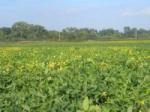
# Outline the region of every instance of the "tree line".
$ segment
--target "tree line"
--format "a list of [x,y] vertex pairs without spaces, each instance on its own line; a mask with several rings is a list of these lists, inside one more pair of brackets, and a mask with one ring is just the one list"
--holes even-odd
[[72,41],[91,40],[110,40],[121,39],[119,40],[126,39],[150,39],[150,30],[148,30],[140,28],[140,29],[128,27],[124,27],[124,31],[122,32],[118,30],[116,30],[112,28],[100,30],[99,31],[95,29],[86,28],[82,28],[70,27],[66,28],[61,31],[52,30],[48,30],[42,26],[41,25],[37,25],[29,24],[25,22],[17,22],[13,24],[12,27],[1,27],[0,30],[0,41],[26,41],[43,40],[62,41]]

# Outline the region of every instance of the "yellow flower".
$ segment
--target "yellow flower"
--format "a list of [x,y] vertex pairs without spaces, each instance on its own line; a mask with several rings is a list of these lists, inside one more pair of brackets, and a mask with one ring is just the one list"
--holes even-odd
[[54,69],[55,67],[55,63],[53,62],[51,63],[49,63],[48,66],[49,69]]

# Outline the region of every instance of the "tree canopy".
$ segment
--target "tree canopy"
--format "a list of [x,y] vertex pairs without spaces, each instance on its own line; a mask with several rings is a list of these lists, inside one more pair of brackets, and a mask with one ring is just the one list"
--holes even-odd
[[35,25],[24,22],[20,21],[22,22],[17,22],[12,25],[12,27],[1,27],[0,30],[0,41],[18,41],[43,40],[62,41],[72,41],[91,40],[98,40],[121,39],[150,39],[150,30],[142,29],[143,28],[138,29],[136,28],[132,28],[128,26],[124,27],[124,30],[125,31],[121,32],[112,28],[99,30],[88,28],[81,28],[71,27],[65,28],[61,31],[52,30],[48,30],[42,26],[40,25]]

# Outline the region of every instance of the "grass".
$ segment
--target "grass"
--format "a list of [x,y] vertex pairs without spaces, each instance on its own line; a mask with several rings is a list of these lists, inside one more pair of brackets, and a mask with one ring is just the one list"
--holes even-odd
[[82,46],[88,47],[92,46],[90,47],[94,46],[103,47],[111,46],[109,47],[113,46],[111,47],[115,46],[126,47],[124,46],[133,47],[141,47],[150,48],[150,40],[132,40],[126,41],[127,40],[123,41],[93,41],[77,42],[59,42],[43,41],[30,41],[14,42],[2,42],[0,43],[0,47],[12,47],[10,46],[14,47],[12,46],[16,47],[14,46],[23,47],[29,47],[27,46],[31,47],[46,46],[51,46],[60,47],[58,46],[63,47],[61,46],[69,47],[73,46],[77,47],[80,46],[78,47]]

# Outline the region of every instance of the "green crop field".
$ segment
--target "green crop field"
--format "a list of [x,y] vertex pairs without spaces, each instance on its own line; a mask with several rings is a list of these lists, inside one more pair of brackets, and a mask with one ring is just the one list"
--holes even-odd
[[65,42],[29,42],[7,43],[0,43],[0,112],[150,112],[150,41],[115,41],[91,42],[93,41],[85,42],[74,42],[69,43]]

